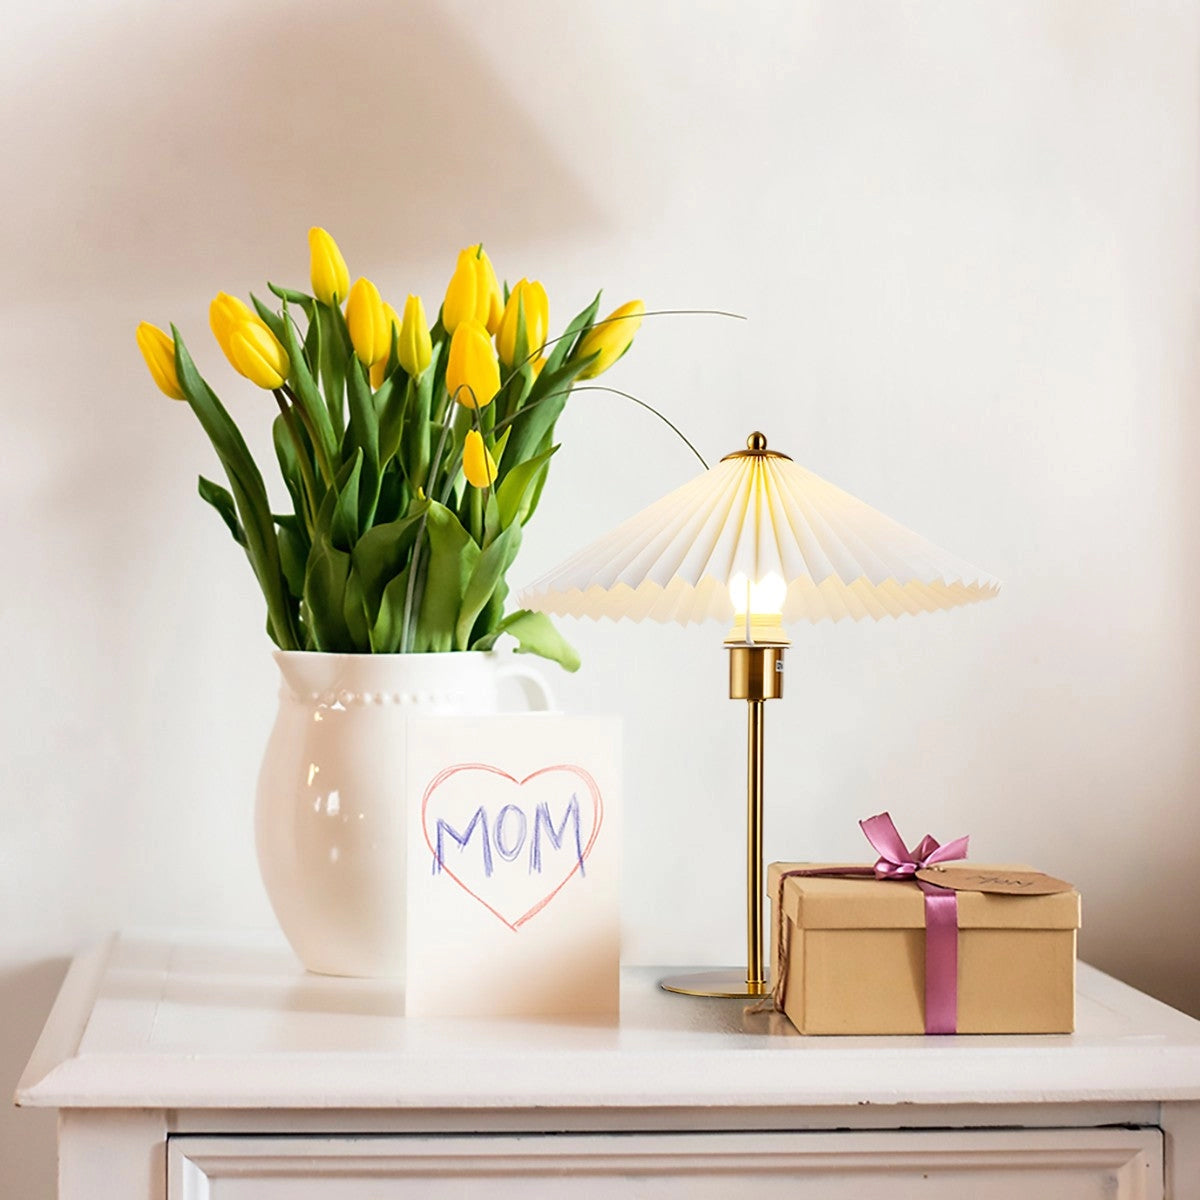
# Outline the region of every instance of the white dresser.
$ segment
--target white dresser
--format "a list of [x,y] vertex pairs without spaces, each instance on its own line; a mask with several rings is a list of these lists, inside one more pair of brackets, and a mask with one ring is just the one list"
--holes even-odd
[[1078,1031],[1073,1037],[800,1038],[780,1016],[748,1013],[743,1002],[692,999],[660,992],[655,969],[625,971],[620,1021],[404,1019],[394,984],[308,976],[275,939],[149,935],[116,937],[81,956],[72,967],[17,1092],[18,1104],[60,1109],[60,1198],[67,1200],[471,1200],[743,1197],[752,1186],[791,1200],[844,1200],[881,1195],[928,1200],[1200,1200],[1200,1024],[1085,966],[1079,968]]

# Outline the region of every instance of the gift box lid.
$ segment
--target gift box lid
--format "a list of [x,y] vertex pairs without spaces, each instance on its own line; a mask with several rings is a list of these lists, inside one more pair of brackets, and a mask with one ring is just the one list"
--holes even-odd
[[[915,881],[879,880],[873,877],[792,876],[784,880],[782,909],[785,916],[797,926],[808,929],[923,928],[925,924],[924,895]],[[1077,929],[1080,925],[1080,896],[1076,890],[1040,896],[1011,896],[958,891],[958,921],[959,929]],[[780,877],[784,872],[797,869],[870,868],[871,864],[785,863],[770,863],[768,874],[768,895],[774,904],[779,898]],[[961,864],[990,871],[1028,871],[1034,868],[1012,864],[982,864],[973,861]]]

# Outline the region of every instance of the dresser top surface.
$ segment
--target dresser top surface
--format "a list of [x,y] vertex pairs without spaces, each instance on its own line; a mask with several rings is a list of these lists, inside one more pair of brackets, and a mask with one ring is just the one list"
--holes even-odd
[[416,1018],[402,1016],[402,991],[395,983],[308,975],[275,935],[148,935],[116,936],[78,956],[16,1093],[22,1105],[54,1107],[369,1109],[540,1107],[852,1106],[866,1104],[1061,1103],[1200,1099],[1200,1023],[1081,963],[1075,1035],[802,1038],[780,1014],[748,1012],[746,1002],[696,999],[665,993],[655,983],[664,969],[624,969],[620,1020]]

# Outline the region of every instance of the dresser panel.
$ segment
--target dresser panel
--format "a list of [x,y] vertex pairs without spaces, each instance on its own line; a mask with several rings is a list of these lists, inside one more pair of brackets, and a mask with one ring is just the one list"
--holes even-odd
[[887,1195],[890,1200],[1013,1200],[1163,1200],[1162,1138],[1159,1129],[1046,1129],[872,1133],[597,1135],[275,1138],[178,1136],[169,1141],[169,1200],[511,1200],[726,1200],[751,1186],[795,1200],[859,1200],[866,1195]]

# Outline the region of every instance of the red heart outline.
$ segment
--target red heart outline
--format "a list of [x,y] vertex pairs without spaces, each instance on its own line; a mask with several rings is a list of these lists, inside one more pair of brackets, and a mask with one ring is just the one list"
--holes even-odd
[[557,771],[568,771],[580,777],[589,791],[593,804],[594,825],[588,841],[575,865],[551,891],[517,919],[511,922],[469,887],[442,862],[439,868],[473,898],[514,932],[545,908],[578,871],[591,852],[603,822],[604,809],[601,793],[593,777],[581,767],[571,764],[558,764],[542,768],[519,780],[509,773],[489,764],[479,763],[464,763],[444,769],[429,784],[423,796],[421,810],[422,834],[435,861],[439,861],[436,850],[430,838],[427,825],[427,810],[430,799],[437,788],[452,776],[461,772],[482,770],[498,776],[521,787],[540,776]]

